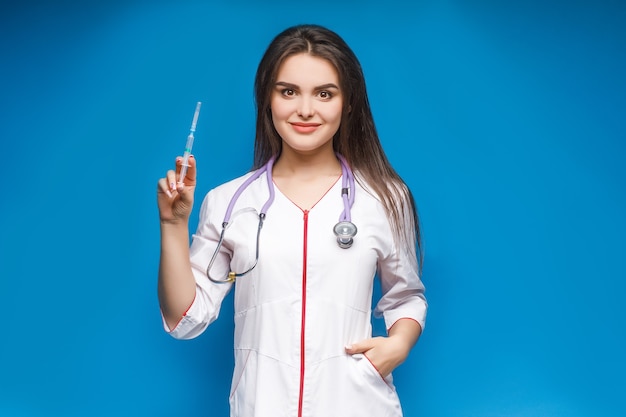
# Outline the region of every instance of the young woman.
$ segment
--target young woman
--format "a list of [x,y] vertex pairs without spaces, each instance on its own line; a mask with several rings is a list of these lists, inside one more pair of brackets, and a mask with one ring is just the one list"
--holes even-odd
[[[235,366],[231,389],[231,416],[297,417],[402,416],[401,406],[390,373],[405,359],[423,330],[427,307],[419,271],[422,260],[417,216],[412,194],[389,163],[381,147],[370,110],[362,70],[354,53],[337,34],[318,25],[299,25],[283,31],[271,42],[258,67],[255,84],[257,123],[253,171],[211,190],[203,200],[198,228],[189,249],[188,221],[193,203],[197,164],[192,157],[185,178],[178,178],[182,159],[158,183],[157,193],[161,224],[161,256],[158,289],[165,329],[175,338],[196,338],[218,315],[222,300],[234,286],[235,320]],[[383,316],[388,330],[388,336],[371,338],[371,307],[375,275],[381,280],[382,294],[374,313]]]

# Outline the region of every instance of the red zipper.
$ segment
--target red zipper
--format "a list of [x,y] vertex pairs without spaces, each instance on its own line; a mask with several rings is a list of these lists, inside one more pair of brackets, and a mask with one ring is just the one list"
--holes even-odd
[[306,302],[307,263],[307,247],[308,215],[308,210],[304,210],[304,216],[303,220],[304,224],[303,236],[304,240],[303,249],[303,260],[302,283],[302,304],[301,317],[300,354],[300,387],[299,394],[298,417],[302,417],[303,407],[304,380],[305,368],[305,324]]

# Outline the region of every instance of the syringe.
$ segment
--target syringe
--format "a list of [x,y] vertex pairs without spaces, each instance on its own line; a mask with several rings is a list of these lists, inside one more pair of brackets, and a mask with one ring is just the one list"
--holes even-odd
[[190,132],[187,138],[186,146],[184,151],[178,183],[182,184],[186,175],[189,164],[188,163],[192,148],[194,139],[194,134],[201,106],[201,102],[197,102],[197,103],[190,130]]

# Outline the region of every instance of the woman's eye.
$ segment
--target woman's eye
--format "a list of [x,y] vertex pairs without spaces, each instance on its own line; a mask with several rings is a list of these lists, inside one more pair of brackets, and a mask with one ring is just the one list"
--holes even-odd
[[319,94],[320,98],[324,99],[328,99],[332,98],[332,93],[331,93],[328,91],[321,91]]
[[295,95],[295,91],[292,89],[284,89],[282,92],[283,95],[286,96],[291,96]]

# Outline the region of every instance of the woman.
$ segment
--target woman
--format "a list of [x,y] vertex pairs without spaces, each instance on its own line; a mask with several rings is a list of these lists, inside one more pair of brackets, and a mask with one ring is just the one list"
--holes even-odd
[[[427,306],[419,273],[421,262],[418,221],[412,194],[387,161],[377,135],[369,105],[362,70],[353,52],[336,33],[316,25],[300,25],[285,30],[271,42],[259,65],[255,82],[257,125],[253,171],[208,192],[202,205],[198,229],[189,248],[188,219],[192,208],[196,176],[196,161],[191,157],[186,177],[177,179],[182,160],[157,183],[162,239],[158,291],[165,329],[175,338],[196,338],[218,315],[223,298],[235,287],[235,366],[231,389],[231,416],[402,416],[401,407],[390,374],[405,359],[423,330]],[[374,313],[384,316],[388,337],[371,338],[371,307],[374,277],[378,274],[383,292]]]

